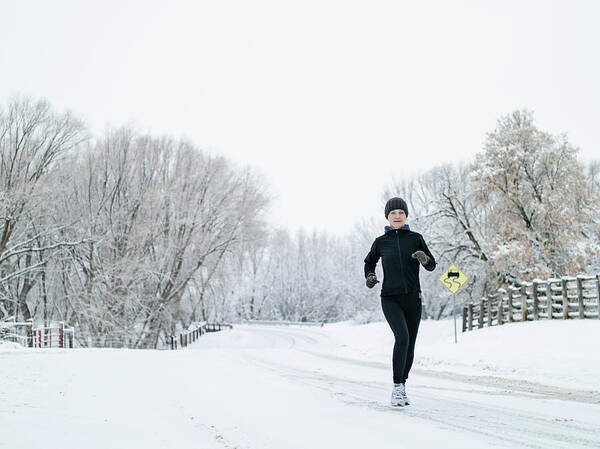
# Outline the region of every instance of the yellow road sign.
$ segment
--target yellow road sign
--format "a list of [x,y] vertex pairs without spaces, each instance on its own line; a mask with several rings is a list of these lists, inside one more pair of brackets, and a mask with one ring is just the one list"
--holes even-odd
[[463,286],[467,281],[470,278],[462,272],[455,264],[451,264],[438,279],[451,293],[456,294]]

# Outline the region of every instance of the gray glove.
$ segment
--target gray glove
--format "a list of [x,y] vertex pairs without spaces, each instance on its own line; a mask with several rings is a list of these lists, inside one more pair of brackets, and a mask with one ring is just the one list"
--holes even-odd
[[369,288],[371,288],[375,286],[375,284],[379,282],[376,277],[375,273],[371,273],[367,276],[366,281],[366,286]]
[[428,264],[430,260],[430,257],[426,255],[423,251],[419,250],[412,254],[411,257],[418,260],[420,264],[424,266]]

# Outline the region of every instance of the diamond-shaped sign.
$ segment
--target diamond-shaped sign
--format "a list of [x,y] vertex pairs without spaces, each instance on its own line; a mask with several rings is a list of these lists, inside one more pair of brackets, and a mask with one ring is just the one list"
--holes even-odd
[[438,279],[451,293],[455,294],[462,288],[464,284],[468,281],[469,277],[462,272],[455,264],[451,264]]

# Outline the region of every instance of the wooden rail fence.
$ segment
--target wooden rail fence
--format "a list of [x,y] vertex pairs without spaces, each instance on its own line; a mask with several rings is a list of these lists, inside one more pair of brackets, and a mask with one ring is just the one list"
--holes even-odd
[[480,328],[512,322],[545,319],[600,319],[600,275],[592,276],[580,276],[574,277],[566,277],[543,280],[537,279],[531,282],[523,282],[519,288],[512,286],[507,289],[499,289],[496,293],[483,298],[478,302],[466,304],[462,310],[462,332],[469,331],[475,327]]
[[194,342],[206,332],[218,332],[224,327],[229,327],[230,325],[219,323],[197,322],[199,323],[192,323],[189,330],[181,333],[177,336],[170,336],[168,341],[169,347],[173,350],[186,347]]

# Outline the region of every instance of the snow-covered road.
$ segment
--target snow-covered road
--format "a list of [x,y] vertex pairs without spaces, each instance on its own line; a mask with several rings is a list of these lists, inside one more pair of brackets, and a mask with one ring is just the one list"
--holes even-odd
[[354,352],[347,332],[330,332],[328,328],[240,325],[220,333],[207,335],[191,347],[181,351],[79,350],[36,350],[0,351],[0,448],[12,449],[33,448],[143,448],[147,449],[188,447],[232,449],[343,448],[473,448],[490,447],[573,448],[600,447],[600,394],[597,390],[575,389],[492,375],[463,375],[415,366],[406,387],[413,404],[403,408],[392,408],[389,404],[391,373],[389,360]]
[[[401,424],[413,427],[412,421],[431,424],[433,436],[436,429],[448,429],[462,434],[460,446],[483,437],[488,444],[509,447],[557,448],[574,447],[600,447],[600,392],[543,386],[531,382],[510,380],[491,376],[468,376],[418,369],[413,370],[408,388],[412,402],[411,406],[399,409],[388,406],[390,390],[390,368],[388,364],[340,356],[321,350],[334,346],[315,337],[318,333],[304,329],[278,327],[242,330],[248,333],[245,338],[249,342],[257,332],[269,336],[262,341],[268,341],[276,347],[287,347],[288,350],[246,351],[244,356],[249,363],[268,369],[282,377],[327,392],[332,397],[350,406],[412,418]],[[396,428],[397,422],[388,431],[390,435],[407,430]],[[430,447],[436,447],[436,438],[432,438]],[[387,447],[383,441],[378,443],[378,447]],[[394,438],[390,438],[389,443],[398,442]]]

